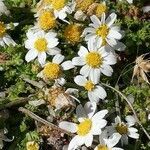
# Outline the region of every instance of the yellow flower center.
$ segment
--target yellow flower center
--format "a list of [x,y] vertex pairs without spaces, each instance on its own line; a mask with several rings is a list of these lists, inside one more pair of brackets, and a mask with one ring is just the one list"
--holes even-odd
[[117,124],[116,128],[117,132],[121,134],[121,135],[126,134],[127,134],[128,130],[127,126],[125,124],[121,123],[122,124]]
[[6,28],[3,22],[0,22],[0,38],[4,36],[6,32]]
[[68,1],[69,0],[51,0],[51,3],[54,9],[59,10],[63,8],[64,6],[65,8],[65,6]]
[[96,30],[96,34],[101,37],[103,41],[102,45],[106,45],[106,38],[109,32],[109,29],[107,25],[105,24],[101,26]]
[[102,65],[103,61],[102,57],[99,53],[95,52],[91,52],[87,54],[86,59],[86,63],[93,68],[98,68]]
[[42,52],[47,51],[47,46],[48,44],[46,39],[44,38],[40,38],[36,40],[34,44],[35,49],[39,52]]
[[109,150],[107,146],[105,145],[98,145],[97,148],[97,150]]
[[70,42],[74,44],[75,43],[80,41],[80,39],[82,32],[81,26],[78,24],[71,24],[67,26],[64,32],[64,37]]
[[48,30],[54,28],[56,24],[56,20],[53,13],[50,11],[46,11],[42,12],[42,13],[39,17],[39,24],[40,28],[44,30]]
[[85,11],[84,12],[88,10],[89,6],[93,4],[94,2],[94,0],[76,0],[76,8],[79,10]]
[[90,119],[86,119],[78,125],[78,128],[77,133],[79,136],[83,136],[87,135],[90,131],[92,126],[92,121]]
[[39,144],[33,141],[31,142],[27,142],[26,147],[27,150],[39,150]]
[[88,80],[84,86],[85,89],[89,91],[92,91],[93,90],[95,86],[92,81],[89,80],[89,82]]
[[101,3],[102,4],[98,4],[95,11],[96,16],[100,17],[101,15],[107,11],[107,8],[105,4]]
[[58,79],[61,74],[61,68],[59,64],[53,63],[49,62],[51,63],[47,63],[44,68],[43,73],[46,78],[54,80],[52,79]]

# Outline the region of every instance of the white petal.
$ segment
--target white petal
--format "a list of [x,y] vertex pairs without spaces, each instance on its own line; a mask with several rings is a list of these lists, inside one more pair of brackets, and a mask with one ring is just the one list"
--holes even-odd
[[74,80],[77,85],[84,86],[86,84],[87,80],[84,76],[79,75],[75,77]]
[[136,128],[130,127],[128,129],[129,132],[138,132],[138,130]]
[[106,38],[107,43],[112,47],[114,47],[118,44],[117,43],[116,39],[112,38]]
[[136,122],[135,118],[133,116],[129,115],[127,116],[126,116],[125,120],[126,120],[129,126],[133,126]]
[[92,91],[101,99],[105,99],[107,95],[107,94],[103,87],[99,86],[95,86],[97,87]]
[[94,15],[90,17],[91,21],[93,22],[94,26],[98,28],[101,24],[101,23],[97,16]]
[[118,115],[115,119],[115,124],[120,124],[121,123],[121,119]]
[[94,43],[92,40],[90,40],[87,42],[88,46],[88,50],[91,51],[95,50]]
[[91,69],[89,74],[89,78],[92,82],[93,80],[94,85],[95,84],[99,83],[100,77],[100,69]]
[[77,125],[74,123],[69,122],[65,121],[59,123],[59,127],[63,129],[72,133],[78,132],[77,131]]
[[84,106],[84,108],[89,119],[90,118],[94,115],[94,114],[96,110],[97,106],[95,102],[87,102]]
[[106,16],[104,12],[101,17],[101,23],[104,24],[105,22],[105,20]]
[[121,33],[118,32],[114,30],[110,30],[108,36],[108,38],[113,38],[118,39],[118,40],[122,38],[122,37]]
[[80,71],[80,74],[86,77],[88,77],[91,69],[88,65],[86,65],[82,67]]
[[104,118],[105,116],[108,112],[108,110],[104,109],[106,110],[102,110],[96,113],[92,118],[93,121],[99,120]]
[[122,42],[117,41],[117,43],[113,48],[116,50],[120,51],[124,51],[126,47]]
[[110,14],[108,18],[106,20],[106,24],[110,27],[115,21],[117,17],[118,16],[114,13]]
[[92,145],[93,139],[93,135],[89,134],[85,139],[85,144],[88,148],[89,147]]
[[104,63],[111,65],[116,64],[117,58],[116,60],[116,56],[112,53],[110,52],[108,56],[104,58]]
[[83,32],[83,35],[86,35],[88,33],[94,33],[95,31],[95,29],[91,27],[87,27],[89,28],[85,28]]
[[123,144],[128,145],[128,136],[126,135],[122,135],[121,140],[122,146]]
[[78,118],[78,119],[83,118],[87,118],[87,115],[82,105],[81,104],[77,106],[76,110],[76,114]]
[[60,54],[61,50],[59,48],[55,47],[51,49],[48,49],[47,53],[50,55],[53,55]]
[[103,64],[102,68],[101,69],[102,73],[105,75],[110,77],[112,75],[113,71],[112,67],[106,64]]
[[139,134],[137,133],[131,133],[127,135],[132,138],[137,139],[139,138]]
[[54,56],[52,62],[58,64],[62,63],[62,61],[63,61],[65,57],[63,55],[59,54],[58,54]]
[[52,39],[47,39],[49,40],[48,43],[47,47],[50,48],[50,49],[55,47],[59,44],[58,39],[54,38],[50,38]]
[[95,135],[100,135],[102,131],[100,130],[105,127],[107,123],[107,121],[103,119],[95,120],[92,119],[93,124],[92,129],[92,134]]
[[114,147],[113,146],[112,150],[123,150],[125,149]]
[[44,52],[40,53],[38,53],[38,60],[41,65],[44,65],[46,60],[46,53]]
[[72,61],[66,61],[61,64],[61,65],[64,71],[65,70],[69,70],[75,67],[74,66],[72,63]]
[[33,50],[29,50],[25,57],[25,59],[27,62],[31,62],[30,61],[35,59],[37,57],[38,53],[37,51]]
[[91,102],[93,102],[98,103],[99,101],[99,97],[94,94],[92,90],[91,93],[89,90],[88,95],[88,97]]
[[76,135],[70,142],[68,148],[68,150],[74,150],[80,146],[84,144],[84,138],[79,137],[81,136]]
[[83,46],[81,46],[79,52],[78,50],[78,55],[81,57],[83,57],[88,54],[88,52],[87,48],[86,48]]
[[84,59],[80,57],[74,57],[72,60],[73,65],[78,66],[83,66],[85,63]]
[[94,34],[96,33],[92,33],[85,36],[85,41],[87,41],[92,40],[92,41],[98,36]]
[[121,138],[121,135],[119,133],[115,133],[110,137],[108,137],[110,138],[104,141],[106,142],[108,147],[111,148],[112,148],[118,143]]

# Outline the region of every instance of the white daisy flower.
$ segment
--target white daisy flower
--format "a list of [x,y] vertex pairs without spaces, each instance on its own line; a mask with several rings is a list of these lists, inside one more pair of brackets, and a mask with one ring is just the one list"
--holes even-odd
[[90,27],[85,28],[84,33],[83,31],[83,36],[85,36],[85,41],[87,41],[91,40],[96,42],[97,44],[100,40],[104,41],[102,43],[103,46],[107,46],[120,51],[125,49],[125,45],[117,40],[120,40],[123,36],[121,32],[119,27],[113,25],[117,17],[118,16],[114,13],[110,14],[108,18],[106,20],[105,13],[103,13],[100,21],[97,16],[94,15],[90,17],[92,22],[93,23],[89,24]]
[[150,120],[150,113],[148,116],[148,120]]
[[3,1],[5,0],[0,0],[0,16],[3,14],[9,15],[10,12],[9,11],[5,5]]
[[118,133],[115,133],[109,137],[108,138],[107,130],[104,130],[100,136],[99,137],[100,144],[97,146],[96,146],[94,150],[124,150],[122,148],[114,147],[119,141],[121,137],[122,136]]
[[88,44],[88,49],[83,46],[81,46],[79,51],[78,53],[79,57],[77,57],[73,58],[72,63],[73,61],[73,65],[78,66],[83,66],[80,71],[80,74],[86,76],[84,77],[89,77],[89,79],[95,83],[98,83],[100,78],[100,74],[102,73],[107,76],[111,76],[113,72],[113,70],[111,66],[109,65],[112,65],[116,63],[116,56],[111,52],[106,52],[105,48],[100,46],[102,42],[99,41],[99,43],[95,44],[91,41],[89,41]]
[[83,86],[88,92],[88,97],[91,102],[95,102],[98,103],[99,101],[99,99],[104,99],[107,95],[106,90],[105,92],[104,88],[99,85],[96,85],[98,84],[91,81],[92,80],[87,80],[86,77],[79,75],[74,78],[75,83],[79,85],[79,86]]
[[121,142],[123,146],[123,144],[127,145],[128,143],[128,137],[130,137],[134,139],[138,139],[139,138],[139,134],[137,133],[138,131],[136,128],[132,127],[135,123],[136,122],[134,117],[132,116],[126,116],[125,121],[126,119],[127,123],[122,122],[119,116],[118,115],[115,119],[115,123],[112,124],[112,126],[108,127],[108,129],[110,133],[110,134],[115,133],[119,133],[121,136]]
[[44,31],[40,31],[36,32],[32,30],[29,30],[27,33],[27,38],[28,38],[25,42],[25,47],[29,50],[25,57],[25,59],[28,63],[29,62],[33,60],[37,57],[38,57],[38,60],[41,65],[43,65],[45,63],[46,59],[46,53],[50,55],[54,55],[59,54],[61,50],[60,49],[56,47],[59,43],[57,37],[56,39],[57,34],[53,32],[51,32],[45,33]]
[[[10,29],[11,29],[11,28],[10,24],[5,25],[4,23],[0,21],[0,45],[4,47],[7,45],[8,46],[12,45],[15,46],[16,44],[12,38],[7,34],[7,30]],[[15,26],[16,26],[19,24],[17,23],[12,24]]]
[[73,138],[69,144],[68,150],[74,150],[80,146],[85,144],[88,147],[92,145],[93,140],[93,136],[96,135],[100,135],[101,133],[101,129],[105,127],[107,123],[108,122],[104,119],[105,115],[109,112],[106,110],[102,110],[98,112],[94,115],[94,114],[96,110],[96,103],[87,102],[84,107],[83,109],[82,105],[80,105],[77,106],[76,113],[78,118],[79,124],[72,123],[70,122],[64,121],[59,124],[59,127],[72,133],[77,133],[77,135]]
[[45,6],[54,10],[54,14],[56,18],[58,18],[63,21],[67,22],[69,22],[64,19],[67,17],[67,14],[70,14],[74,11],[75,7],[75,2],[72,0],[70,3],[69,0],[46,0],[49,5],[50,3],[50,7],[49,6]]
[[62,78],[62,74],[63,70],[69,70],[73,68],[74,68],[74,67],[71,61],[67,61],[63,62],[63,61],[65,57],[63,55],[59,54],[58,54],[54,56],[52,60],[52,62],[49,62],[44,65],[44,69],[38,74],[38,77],[41,77],[46,80],[56,80],[54,81],[59,83],[63,80]]

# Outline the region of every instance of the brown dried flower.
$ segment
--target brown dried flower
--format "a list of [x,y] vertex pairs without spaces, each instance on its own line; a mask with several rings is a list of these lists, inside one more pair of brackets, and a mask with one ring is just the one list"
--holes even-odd
[[148,80],[147,73],[150,72],[150,59],[148,58],[149,59],[144,59],[144,57],[148,54],[144,54],[140,56],[136,59],[135,63],[137,64],[134,66],[134,69],[132,77],[132,82],[133,80],[133,79],[136,75],[138,80],[139,82],[140,77],[149,84],[150,84]]

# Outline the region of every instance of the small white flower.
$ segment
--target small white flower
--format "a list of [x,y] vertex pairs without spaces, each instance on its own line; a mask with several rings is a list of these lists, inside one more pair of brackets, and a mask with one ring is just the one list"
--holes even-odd
[[96,135],[100,135],[101,133],[101,129],[105,127],[107,123],[108,122],[104,119],[103,119],[108,112],[107,110],[102,110],[98,112],[94,115],[94,114],[96,110],[96,103],[87,102],[83,109],[82,105],[78,105],[76,111],[77,116],[78,118],[79,124],[72,123],[70,122],[64,121],[59,124],[59,127],[63,129],[73,133],[77,133],[77,135],[73,138],[69,144],[68,150],[74,150],[80,146],[85,144],[88,147],[92,145],[93,140],[93,136]]
[[3,1],[5,0],[0,0],[0,16],[3,14],[9,15],[10,12],[9,11],[5,5]]
[[60,53],[60,49],[56,47],[59,43],[57,38],[56,37],[57,34],[53,32],[51,32],[45,33],[44,31],[40,31],[36,32],[32,29],[27,32],[27,38],[28,38],[25,42],[25,47],[29,50],[25,57],[25,59],[28,63],[29,62],[33,60],[37,57],[38,57],[38,60],[41,65],[45,64],[46,58],[46,53],[50,55],[55,55]]
[[74,11],[75,7],[75,2],[73,1],[69,2],[68,0],[51,0],[50,7],[48,6],[50,8],[54,10],[54,14],[56,18],[58,18],[63,21],[67,22],[69,22],[64,19],[67,17],[67,14],[70,14]]
[[112,65],[116,63],[116,56],[111,52],[106,52],[105,48],[103,47],[101,47],[101,43],[99,40],[99,43],[95,44],[91,41],[89,41],[88,44],[88,49],[83,46],[81,46],[79,51],[78,53],[79,57],[77,57],[73,58],[72,63],[73,61],[73,65],[78,66],[83,66],[80,71],[80,74],[86,77],[90,77],[88,78],[95,83],[97,83],[99,82],[101,71],[104,75],[108,76],[111,76],[113,72],[113,70],[111,66],[109,65]]
[[[4,23],[0,21],[0,45],[4,47],[6,46],[4,45],[10,46],[11,45],[15,46],[16,44],[12,38],[7,34],[7,30],[11,28],[10,25],[10,24],[5,25]],[[12,24],[15,26],[16,26],[16,23]]]
[[84,33],[83,31],[83,36],[85,36],[85,41],[87,41],[91,40],[96,42],[97,44],[100,40],[104,41],[102,43],[103,46],[110,47],[117,50],[123,50],[125,49],[125,45],[122,43],[118,41],[123,37],[122,32],[121,32],[119,27],[114,25],[113,25],[117,17],[118,16],[114,13],[110,14],[106,20],[105,13],[103,13],[100,21],[97,16],[94,15],[90,17],[92,22],[93,23],[89,24],[90,27],[85,28]]
[[112,124],[112,126],[108,127],[108,129],[110,133],[110,134],[115,133],[119,133],[121,136],[121,142],[123,146],[123,144],[127,145],[128,143],[128,137],[130,137],[134,139],[138,139],[139,138],[139,134],[137,133],[138,131],[136,128],[132,127],[135,123],[136,122],[134,117],[132,116],[126,116],[125,121],[126,119],[127,123],[122,122],[119,116],[118,115],[115,119],[115,123]]
[[59,54],[58,54],[54,56],[52,60],[52,62],[49,62],[44,65],[44,69],[38,74],[38,77],[41,77],[46,80],[55,80],[55,82],[62,84],[60,83],[65,83],[61,81],[63,80],[62,78],[62,74],[63,70],[69,70],[73,68],[74,68],[74,67],[71,61],[67,61],[63,62],[63,61],[65,57],[63,55]]
[[88,96],[90,101],[93,102],[94,102],[98,103],[99,101],[99,99],[104,99],[107,95],[106,91],[99,85],[96,84],[98,83],[94,83],[90,80],[88,80],[83,76],[79,75],[77,76],[76,76],[74,80],[76,84],[80,85],[78,86],[83,86],[88,92]]
[[108,136],[107,130],[104,130],[100,136],[99,137],[100,144],[97,146],[96,146],[94,150],[124,150],[122,148],[114,147],[119,141],[121,137],[122,136],[118,133],[115,133],[109,137]]

